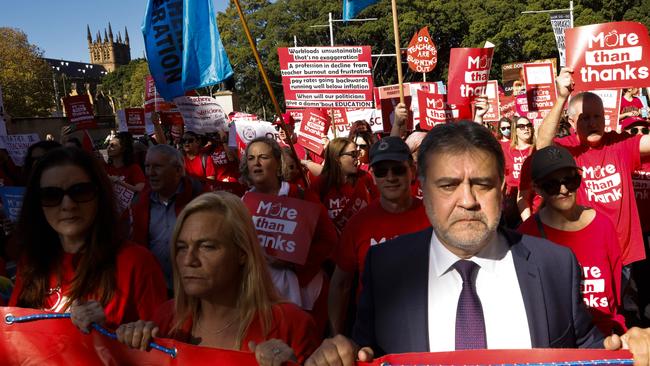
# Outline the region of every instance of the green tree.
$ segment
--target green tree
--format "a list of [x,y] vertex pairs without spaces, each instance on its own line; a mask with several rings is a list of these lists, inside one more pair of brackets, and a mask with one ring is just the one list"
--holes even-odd
[[3,92],[4,105],[9,115],[16,117],[49,116],[55,104],[52,73],[50,66],[41,58],[43,53],[38,47],[29,43],[26,34],[18,29],[0,27],[0,86]]
[[106,75],[102,80],[102,87],[106,94],[113,99],[116,109],[120,109],[134,107],[141,107],[144,103],[144,91],[145,77],[149,74],[148,63],[143,59],[131,60],[129,64],[118,67],[116,70]]

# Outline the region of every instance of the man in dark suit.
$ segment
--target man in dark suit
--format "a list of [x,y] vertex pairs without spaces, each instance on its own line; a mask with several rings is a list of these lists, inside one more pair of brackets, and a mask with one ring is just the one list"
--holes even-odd
[[581,298],[580,287],[581,271],[573,254],[567,249],[543,240],[499,229],[504,171],[504,158],[498,143],[487,129],[475,123],[465,122],[436,126],[427,136],[421,145],[418,160],[418,174],[424,194],[424,203],[432,228],[372,247],[366,257],[362,292],[352,341],[341,335],[326,340],[305,364],[310,365],[353,364],[354,360],[369,361],[374,357],[389,353],[421,352],[481,348],[530,348],[534,347],[577,348],[603,347],[617,349],[628,346],[639,363],[647,365],[650,346],[650,331],[634,328],[621,337],[614,335],[606,339],[593,325]]

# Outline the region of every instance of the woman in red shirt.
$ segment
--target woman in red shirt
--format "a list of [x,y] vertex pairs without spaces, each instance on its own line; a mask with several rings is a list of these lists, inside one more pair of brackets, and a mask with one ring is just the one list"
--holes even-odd
[[106,166],[106,170],[111,180],[114,184],[120,184],[129,189],[136,192],[142,191],[145,185],[145,178],[141,168],[135,161],[132,135],[128,132],[119,132],[115,137],[110,140],[107,148],[108,162]]
[[189,203],[179,215],[172,236],[172,246],[171,250],[175,298],[160,307],[152,322],[141,321],[120,326],[117,331],[118,340],[132,347],[145,349],[152,337],[159,336],[208,347],[254,352],[259,363],[263,365],[278,365],[290,359],[302,363],[319,345],[320,339],[315,331],[315,326],[310,316],[292,304],[280,301],[267,270],[251,216],[239,198],[227,192],[204,193]]
[[346,138],[336,138],[329,143],[325,151],[325,161],[322,172],[314,181],[311,187],[312,192],[319,196],[322,202],[327,209],[330,218],[334,223],[339,233],[343,230],[349,218],[373,200],[379,197],[379,193],[370,174],[358,168],[360,154],[355,143]]
[[203,182],[215,180],[215,172],[214,165],[210,157],[206,154],[201,152],[201,139],[199,135],[191,131],[186,131],[181,140],[182,148],[184,155],[185,168],[187,175],[194,177]]
[[511,126],[512,132],[509,146],[502,145],[506,162],[506,166],[504,211],[503,215],[507,226],[511,228],[517,227],[521,221],[520,210],[519,208],[521,203],[523,210],[523,203],[524,199],[518,195],[522,164],[533,151],[535,142],[534,135],[534,128],[532,123],[527,117],[517,117],[512,122]]
[[16,284],[8,305],[60,312],[71,311],[73,323],[85,331],[92,322],[105,322],[110,326],[117,326],[123,322],[152,317],[156,305],[166,299],[166,288],[161,268],[152,254],[144,248],[120,239],[112,189],[108,177],[95,158],[77,148],[58,148],[49,152],[37,162],[27,186],[16,234],[17,242],[21,243]]
[[305,310],[310,312],[316,321],[318,334],[323,334],[327,321],[327,301],[329,286],[329,281],[322,268],[323,264],[329,257],[338,239],[335,227],[329,219],[326,210],[316,195],[303,189],[297,185],[284,181],[282,177],[282,153],[278,143],[272,139],[263,137],[254,139],[248,144],[243,155],[241,167],[242,177],[252,186],[251,191],[270,195],[285,196],[296,198],[318,204],[320,209],[319,217],[316,226],[305,264],[301,265],[289,263],[268,257],[270,271],[274,282],[282,297],[300,305]]

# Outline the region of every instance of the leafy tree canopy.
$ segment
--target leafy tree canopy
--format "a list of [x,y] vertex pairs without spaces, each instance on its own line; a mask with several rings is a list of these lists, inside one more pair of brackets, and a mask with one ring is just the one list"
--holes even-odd
[[128,64],[119,67],[114,71],[106,75],[102,80],[102,86],[104,93],[112,98],[116,109],[120,109],[134,107],[141,107],[144,102],[144,88],[145,78],[149,73],[147,61],[143,59],[135,59]]

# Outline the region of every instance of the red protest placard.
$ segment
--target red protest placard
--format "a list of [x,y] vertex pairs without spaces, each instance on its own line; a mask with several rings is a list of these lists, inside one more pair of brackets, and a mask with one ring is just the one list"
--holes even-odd
[[474,97],[485,94],[487,84],[488,83],[494,48],[451,48],[448,80],[448,102],[452,104],[469,104]]
[[371,50],[371,46],[343,46],[339,47],[312,47],[278,48],[279,59],[286,106],[288,108],[333,108],[338,107],[361,108],[373,108],[372,95],[373,86]]
[[511,95],[510,96],[506,95],[502,95],[499,99],[499,109],[501,116],[510,119],[514,117],[516,113],[515,106],[515,97]]
[[489,80],[486,89],[486,94],[488,98],[489,108],[485,115],[483,116],[483,120],[487,122],[492,122],[499,121],[501,117],[499,99],[500,98],[498,82],[495,80]]
[[125,108],[125,116],[127,128],[129,132],[135,135],[141,135],[145,133],[145,129],[144,110],[143,108]]
[[78,129],[94,128],[97,126],[94,117],[92,105],[87,94],[77,95],[63,98],[64,108],[69,121],[73,125]]
[[316,109],[306,109],[303,113],[297,142],[305,148],[310,150],[320,156],[324,150],[323,146],[322,137],[326,134],[330,124],[330,119],[323,111]]
[[446,102],[446,94],[430,93],[422,90],[417,90],[420,118],[420,127],[424,130],[429,130],[438,124],[456,121],[463,119],[471,119],[472,115],[469,106],[465,105],[451,105]]
[[620,106],[622,90],[620,89],[602,89],[600,90],[592,90],[591,92],[598,95],[601,99],[603,104],[604,109],[605,125],[605,131],[617,131],[619,124],[619,120]]
[[424,27],[417,32],[412,38],[408,46],[407,53],[407,59],[410,69],[419,73],[427,73],[433,71],[437,63],[437,50],[432,40],[428,31],[428,27]]
[[528,105],[528,110],[532,112],[537,111],[550,111],[555,103],[557,98],[556,91],[554,69],[552,63],[528,63],[523,65],[527,99]]
[[[376,103],[379,109],[381,109],[384,132],[390,132],[394,119],[394,113],[396,105],[400,102],[399,91],[399,85],[395,84],[381,87],[376,87],[374,91]],[[409,83],[403,83],[404,101],[408,110],[410,110],[412,101],[411,92]],[[406,125],[407,130],[413,130],[413,115],[409,113]]]
[[242,199],[252,216],[261,245],[267,254],[275,258],[301,265],[305,263],[309,250],[320,212],[317,204],[299,199],[283,196],[268,195],[255,192],[247,192]]
[[566,29],[565,34],[567,61],[567,65],[573,68],[574,74],[575,90],[580,91],[632,87],[645,87],[650,85],[650,41],[647,28],[643,24],[635,22],[613,22]]

